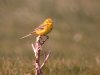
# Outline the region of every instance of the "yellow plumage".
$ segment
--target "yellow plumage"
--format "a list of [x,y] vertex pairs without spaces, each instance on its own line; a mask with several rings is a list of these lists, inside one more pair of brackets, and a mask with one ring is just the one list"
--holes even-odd
[[35,29],[29,34],[21,38],[21,39],[29,36],[35,34],[39,36],[44,36],[48,34],[50,31],[51,33],[51,31],[53,27],[53,22],[51,18],[46,19],[40,26],[39,26]]

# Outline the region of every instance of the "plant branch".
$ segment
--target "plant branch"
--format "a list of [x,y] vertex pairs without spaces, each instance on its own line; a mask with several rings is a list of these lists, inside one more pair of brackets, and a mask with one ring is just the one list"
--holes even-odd
[[45,64],[50,54],[50,52],[47,54],[45,58],[43,63],[42,64],[41,66],[40,63],[40,55],[43,44],[45,43],[48,38],[48,36],[46,36],[46,39],[43,39],[42,36],[37,36],[36,39],[35,45],[32,44],[32,48],[34,53],[35,53],[35,75],[42,75],[42,71],[41,70],[42,68]]

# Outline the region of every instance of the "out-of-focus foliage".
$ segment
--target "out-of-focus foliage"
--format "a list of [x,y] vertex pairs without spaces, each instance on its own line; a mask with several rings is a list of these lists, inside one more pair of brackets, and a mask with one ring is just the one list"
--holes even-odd
[[[54,28],[51,34],[50,33],[50,38],[48,42],[48,46],[56,53],[55,51],[63,55],[68,53],[71,57],[71,54],[75,56],[83,56],[90,55],[90,58],[92,54],[94,56],[98,54],[99,54],[100,44],[100,36],[99,32],[100,26],[100,14],[99,16],[100,11],[99,6],[100,8],[100,1],[98,0],[93,1],[89,0],[60,0],[56,1],[52,0],[41,0],[43,1],[36,0],[38,1],[32,0],[0,0],[0,41],[0,49],[1,53],[7,54],[12,53],[24,54],[25,51],[30,53],[31,51],[30,44],[36,39],[32,38],[29,38],[21,40],[19,40],[19,38],[27,34],[33,30],[33,28],[34,28],[40,24],[45,18],[50,17],[54,20]],[[62,53],[60,53],[58,52],[62,51]]]
[[[45,19],[49,17],[53,19],[54,21],[54,27],[53,31],[49,34],[50,38],[47,42],[45,46],[44,45],[44,50],[51,50],[52,54],[51,57],[52,61],[56,59],[55,58],[67,60],[68,59],[72,60],[70,59],[86,60],[91,61],[95,60],[99,62],[100,55],[100,1],[98,0],[0,0],[0,54],[1,58],[2,56],[6,57],[7,56],[11,57],[16,56],[22,56],[30,58],[33,58],[32,48],[31,47],[31,43],[34,43],[35,39],[34,37],[30,37],[25,39],[20,40],[19,38],[29,33]],[[98,60],[95,59],[99,58],[98,59]]]

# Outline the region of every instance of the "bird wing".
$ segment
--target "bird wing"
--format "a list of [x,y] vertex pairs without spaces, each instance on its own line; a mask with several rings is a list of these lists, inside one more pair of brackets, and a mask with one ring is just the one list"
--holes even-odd
[[39,31],[43,30],[48,26],[46,25],[41,25],[34,30],[35,31]]

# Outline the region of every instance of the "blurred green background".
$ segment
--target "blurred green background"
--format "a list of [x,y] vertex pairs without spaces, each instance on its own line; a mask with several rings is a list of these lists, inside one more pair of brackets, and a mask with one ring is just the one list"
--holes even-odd
[[23,36],[28,34],[30,32],[36,27],[40,24],[47,18],[49,17],[53,19],[54,21],[54,27],[53,31],[49,34],[49,39],[44,46],[43,50],[47,51],[51,50],[51,55],[50,57],[52,61],[56,59],[55,58],[60,60],[61,59],[66,60],[70,59],[71,60],[76,59],[80,61],[85,61],[85,60],[89,61],[93,61],[100,62],[100,18],[100,1],[98,0],[0,0],[0,55],[1,59],[3,57],[25,57],[31,59],[33,58],[34,54],[32,51],[31,44],[35,42],[35,40],[34,36],[33,36],[23,39],[20,40],[19,38]]

